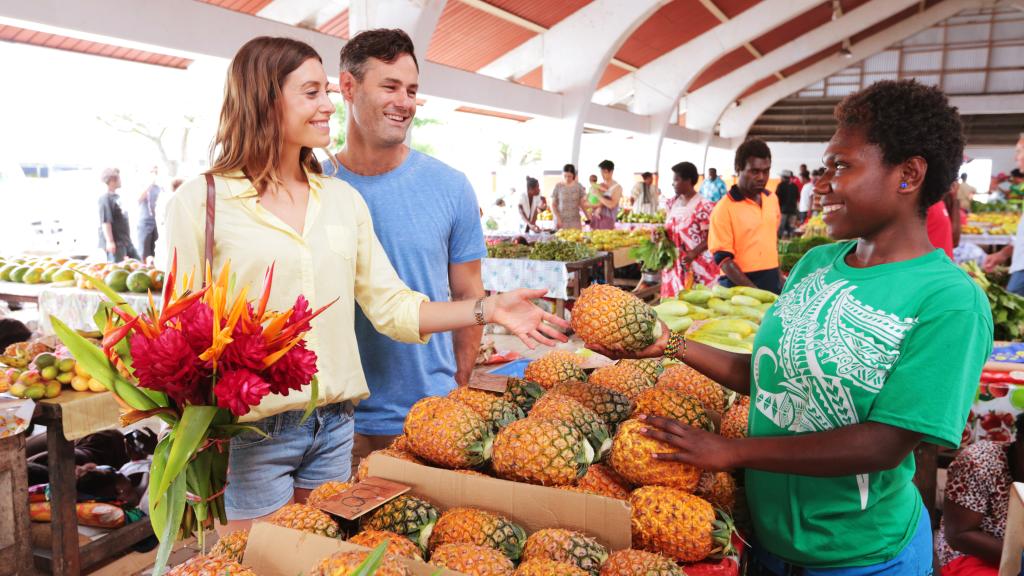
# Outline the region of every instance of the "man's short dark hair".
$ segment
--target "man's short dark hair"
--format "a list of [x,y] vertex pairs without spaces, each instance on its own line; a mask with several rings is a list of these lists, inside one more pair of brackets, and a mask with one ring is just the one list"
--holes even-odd
[[526,184],[528,189],[533,188],[539,187],[539,183],[538,180],[532,177],[527,176],[526,179]]
[[1015,168],[1010,172],[1010,176],[1014,178],[1020,178],[1024,177],[1024,173],[1018,168]]
[[717,169],[712,167],[707,170],[710,172],[712,172],[717,174]]
[[615,166],[613,162],[609,160],[604,160],[598,165],[599,169],[613,171]]
[[382,29],[363,30],[348,41],[340,52],[340,68],[342,72],[350,72],[357,80],[362,81],[365,71],[365,62],[372,57],[387,63],[392,63],[405,53],[411,56],[418,70],[418,62],[415,55],[413,42],[407,33],[399,29]]
[[645,172],[641,174],[642,178],[642,179],[647,180],[645,179],[653,178],[653,174],[650,172]]
[[924,215],[928,207],[940,200],[949,190],[963,161],[964,140],[962,122],[956,108],[950,105],[948,98],[940,89],[911,80],[880,81],[856,93],[849,95],[837,105],[834,114],[842,128],[862,128],[868,142],[879,147],[885,164],[892,167],[918,155],[925,160],[927,167],[919,199],[920,214]]
[[699,177],[698,171],[695,165],[689,162],[682,162],[672,166],[671,170],[683,180],[689,180],[695,186]]
[[566,164],[563,168],[563,173],[570,173],[574,175],[574,176],[577,174],[575,166],[572,164]]
[[734,163],[734,167],[737,173],[742,172],[746,167],[747,163],[750,158],[755,158],[771,160],[771,153],[767,143],[759,139],[753,138],[745,141],[738,148],[735,154]]
[[960,179],[965,180],[969,177],[968,176],[967,173],[961,173],[960,175]]

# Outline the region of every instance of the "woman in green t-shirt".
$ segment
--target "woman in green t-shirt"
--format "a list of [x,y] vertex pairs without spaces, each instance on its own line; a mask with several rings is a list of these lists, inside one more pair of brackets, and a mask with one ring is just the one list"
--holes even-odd
[[660,418],[645,418],[649,436],[670,444],[675,451],[656,457],[713,470],[745,469],[747,497],[754,528],[755,574],[855,576],[875,574],[924,576],[932,573],[932,537],[928,514],[912,481],[915,468],[912,451],[921,441],[957,448],[984,364],[992,348],[992,320],[987,298],[968,276],[928,242],[924,212],[948,190],[961,165],[964,142],[960,117],[940,90],[911,81],[882,81],[846,98],[835,110],[838,127],[824,154],[825,173],[816,186],[830,235],[842,242],[813,249],[794,267],[777,302],[765,315],[750,355],[731,353],[666,335],[633,357],[656,357],[677,349],[674,356],[728,388],[750,396],[749,438],[730,439]]

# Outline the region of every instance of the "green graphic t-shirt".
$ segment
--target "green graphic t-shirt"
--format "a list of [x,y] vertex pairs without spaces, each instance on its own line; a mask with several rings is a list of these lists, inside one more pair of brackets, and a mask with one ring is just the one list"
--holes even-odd
[[[883,423],[923,434],[927,442],[957,448],[985,361],[992,350],[993,328],[989,304],[983,292],[939,250],[908,261],[857,269],[846,264],[845,258],[855,247],[854,241],[813,248],[793,270],[780,297],[766,315],[756,337],[752,359],[752,397],[749,425],[750,436],[786,436],[824,431],[868,421]],[[915,466],[912,453],[895,469],[855,476],[815,477],[746,470],[747,494],[757,540],[766,550],[794,564],[814,568],[867,566],[890,560],[903,550],[917,529],[923,501],[912,482]]]

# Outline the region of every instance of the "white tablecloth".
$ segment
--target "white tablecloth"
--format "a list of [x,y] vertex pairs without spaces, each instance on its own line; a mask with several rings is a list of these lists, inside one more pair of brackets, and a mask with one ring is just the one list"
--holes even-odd
[[505,292],[520,288],[540,289],[548,289],[547,298],[568,299],[567,289],[570,274],[564,262],[532,260],[484,258],[482,262],[482,276],[484,288],[489,291]]
[[[40,314],[40,330],[47,334],[53,334],[53,329],[49,320],[50,316],[55,316],[70,327],[79,330],[94,330],[98,329],[93,320],[100,303],[107,300],[103,294],[94,290],[85,290],[77,288],[60,288],[46,287],[40,292],[38,305]],[[120,294],[131,307],[137,312],[141,313],[146,311],[149,305],[148,296],[144,294],[132,293]],[[160,303],[159,294],[154,294],[154,303],[159,309]]]

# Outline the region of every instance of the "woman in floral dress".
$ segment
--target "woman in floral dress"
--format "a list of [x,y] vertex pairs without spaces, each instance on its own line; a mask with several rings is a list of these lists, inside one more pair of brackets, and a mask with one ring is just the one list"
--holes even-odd
[[679,255],[672,267],[664,271],[662,276],[661,297],[672,297],[686,288],[686,275],[692,273],[694,282],[710,286],[719,274],[719,268],[707,249],[711,213],[714,205],[701,197],[694,187],[698,179],[697,169],[692,163],[682,162],[672,167],[673,174],[673,187],[676,195],[668,201],[668,211],[665,224],[666,234],[676,245]]

